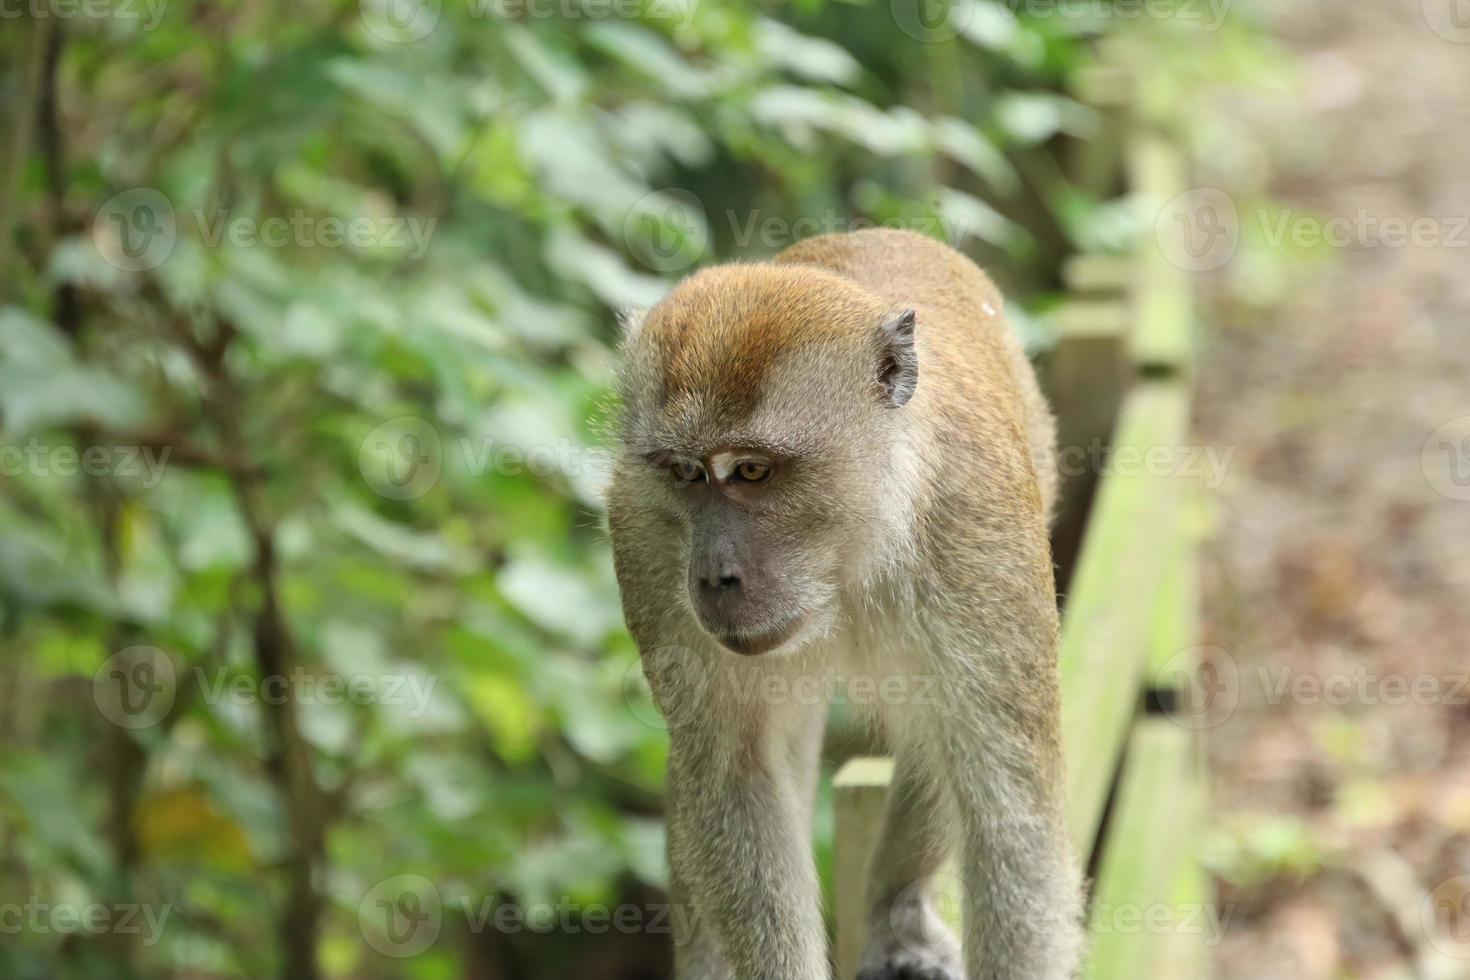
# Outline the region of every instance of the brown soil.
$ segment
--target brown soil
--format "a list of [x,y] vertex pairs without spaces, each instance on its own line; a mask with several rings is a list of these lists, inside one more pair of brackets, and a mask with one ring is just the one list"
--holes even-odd
[[[1273,34],[1300,58],[1290,96],[1226,92],[1212,110],[1251,141],[1205,161],[1198,180],[1225,189],[1239,205],[1244,244],[1234,260],[1204,283],[1211,340],[1200,382],[1197,426],[1205,442],[1235,450],[1224,481],[1213,496],[1216,520],[1204,562],[1206,641],[1225,650],[1238,671],[1238,707],[1209,735],[1215,820],[1209,851],[1231,919],[1214,957],[1217,976],[1252,980],[1470,976],[1470,897],[1470,814],[1470,498],[1470,441],[1425,444],[1443,424],[1470,415],[1470,15],[1458,42],[1433,31],[1436,0],[1311,0],[1268,14]],[[1284,214],[1308,230],[1335,216],[1351,241],[1314,251],[1262,241]],[[1419,243],[1392,244],[1394,223],[1426,219]]]

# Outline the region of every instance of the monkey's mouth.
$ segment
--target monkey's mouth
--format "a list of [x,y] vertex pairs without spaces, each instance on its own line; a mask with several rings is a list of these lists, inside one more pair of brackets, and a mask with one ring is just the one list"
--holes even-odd
[[755,656],[767,653],[781,646],[793,638],[804,625],[805,617],[799,615],[774,628],[758,631],[739,631],[721,630],[714,633],[715,638],[724,646],[734,652],[746,656]]

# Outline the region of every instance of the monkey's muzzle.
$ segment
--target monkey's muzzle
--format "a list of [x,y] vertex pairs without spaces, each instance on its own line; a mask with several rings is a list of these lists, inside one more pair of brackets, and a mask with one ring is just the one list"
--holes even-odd
[[804,617],[796,617],[776,628],[757,632],[710,632],[725,647],[736,653],[747,656],[755,656],[769,652],[781,646],[796,636],[804,622]]

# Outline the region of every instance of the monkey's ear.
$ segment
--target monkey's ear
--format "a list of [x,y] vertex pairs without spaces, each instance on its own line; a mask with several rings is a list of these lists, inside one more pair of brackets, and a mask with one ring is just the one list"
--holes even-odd
[[918,360],[915,342],[916,315],[913,309],[906,309],[885,319],[880,329],[881,354],[879,368],[879,380],[893,406],[900,407],[908,402],[916,389],[918,381]]

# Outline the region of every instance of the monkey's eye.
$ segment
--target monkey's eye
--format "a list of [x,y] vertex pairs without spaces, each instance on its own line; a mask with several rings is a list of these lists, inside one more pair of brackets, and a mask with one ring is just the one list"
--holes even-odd
[[678,482],[686,484],[703,481],[705,477],[705,470],[699,463],[686,460],[676,460],[670,464],[670,473]]
[[771,468],[769,464],[763,462],[747,460],[737,464],[732,474],[739,482],[752,483],[761,483],[771,475]]

